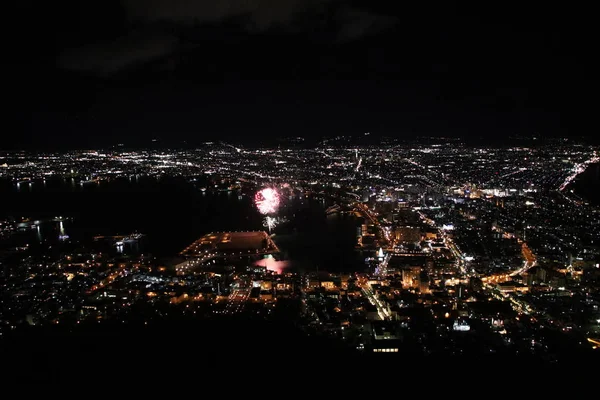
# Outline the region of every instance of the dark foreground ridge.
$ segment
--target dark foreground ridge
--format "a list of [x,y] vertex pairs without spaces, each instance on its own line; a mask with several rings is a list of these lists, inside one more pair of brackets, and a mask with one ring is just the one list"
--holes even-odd
[[341,342],[323,338],[310,337],[293,326],[280,322],[246,321],[221,319],[195,322],[160,323],[149,326],[116,325],[80,326],[74,329],[55,326],[47,328],[23,327],[19,329],[19,336],[8,334],[2,342],[2,358],[8,367],[5,377],[15,378],[11,382],[18,385],[21,379],[37,379],[51,382],[109,374],[122,373],[130,377],[157,376],[169,380],[197,373],[213,375],[230,374],[273,379],[282,382],[310,374],[362,379],[383,371],[392,371],[405,379],[419,378],[428,371],[443,373],[445,379],[458,378],[466,373],[472,378],[498,379],[499,374],[530,374],[550,376],[563,373],[573,366],[579,366],[578,377],[586,374],[586,365],[598,365],[599,357],[589,356],[584,360],[581,356],[565,357],[560,361],[544,360],[538,357],[493,355],[487,356],[423,356],[409,353],[391,354],[362,354],[343,346]]

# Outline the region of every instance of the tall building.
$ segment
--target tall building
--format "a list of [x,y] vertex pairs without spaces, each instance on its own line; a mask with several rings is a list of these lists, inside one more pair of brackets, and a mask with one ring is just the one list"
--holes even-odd
[[431,292],[430,289],[430,282],[429,277],[426,271],[425,270],[421,270],[419,274],[419,289],[421,294],[427,294]]
[[406,267],[402,269],[402,285],[404,289],[413,288],[415,289],[420,287],[420,277],[421,267]]

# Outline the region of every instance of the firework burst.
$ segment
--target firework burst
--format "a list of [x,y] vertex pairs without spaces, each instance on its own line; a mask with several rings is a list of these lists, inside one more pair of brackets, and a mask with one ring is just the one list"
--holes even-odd
[[266,216],[264,220],[263,225],[264,227],[268,228],[269,232],[270,233],[275,227],[278,223],[278,220],[275,218],[270,216]]
[[261,214],[265,215],[275,213],[279,206],[280,201],[278,192],[272,188],[264,188],[256,193],[254,200],[257,208]]

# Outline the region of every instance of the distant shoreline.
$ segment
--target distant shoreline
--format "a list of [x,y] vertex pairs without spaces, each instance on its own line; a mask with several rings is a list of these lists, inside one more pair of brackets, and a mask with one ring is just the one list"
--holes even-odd
[[600,206],[600,163],[593,163],[588,166],[585,171],[580,174],[574,181],[569,184],[568,189],[573,190],[575,194],[588,202],[592,205],[596,206]]

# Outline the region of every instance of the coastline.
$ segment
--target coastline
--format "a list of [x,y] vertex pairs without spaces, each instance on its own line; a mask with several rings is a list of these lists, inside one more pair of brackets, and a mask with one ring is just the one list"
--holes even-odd
[[577,175],[577,177],[570,182],[566,188],[565,192],[569,192],[571,191],[580,199],[594,206],[600,206],[600,162],[590,163],[584,171]]

